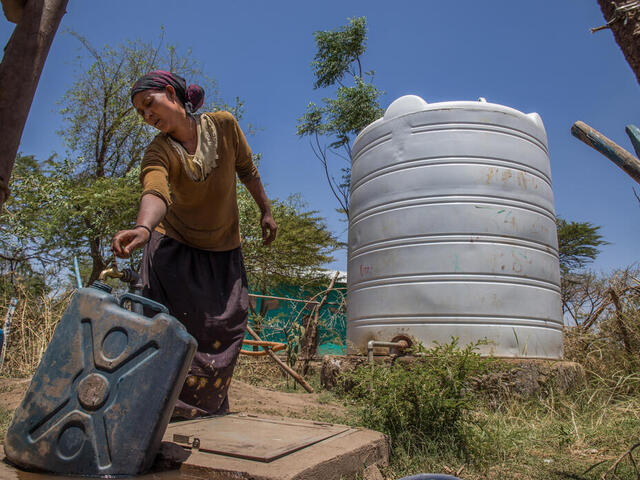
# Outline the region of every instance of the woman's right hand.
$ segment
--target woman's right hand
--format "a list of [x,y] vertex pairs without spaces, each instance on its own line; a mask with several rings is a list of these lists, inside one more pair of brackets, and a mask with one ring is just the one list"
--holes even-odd
[[120,231],[113,237],[112,244],[112,249],[115,255],[120,258],[129,258],[133,251],[144,246],[149,241],[150,237],[149,231],[145,228],[138,227],[133,229]]

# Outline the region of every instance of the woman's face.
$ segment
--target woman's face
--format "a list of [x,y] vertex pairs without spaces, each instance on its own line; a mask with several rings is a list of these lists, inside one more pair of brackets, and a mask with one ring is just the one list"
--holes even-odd
[[165,133],[171,133],[185,116],[184,106],[178,101],[174,90],[171,86],[167,86],[164,90],[145,90],[134,95],[132,102],[138,113],[142,116],[146,123]]

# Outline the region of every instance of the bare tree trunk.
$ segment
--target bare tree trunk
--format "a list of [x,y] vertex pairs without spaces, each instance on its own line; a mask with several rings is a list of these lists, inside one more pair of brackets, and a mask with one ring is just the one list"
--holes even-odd
[[620,8],[634,3],[634,1],[624,1],[598,0],[602,12],[605,19],[609,24],[615,40],[620,47],[628,63],[635,74],[638,82],[640,83],[640,8],[629,9],[627,12]]
[[621,304],[618,296],[614,289],[610,287],[609,293],[614,304],[616,311],[616,321],[623,343],[625,350],[630,356],[633,352],[631,344],[630,335],[626,326]]
[[310,361],[317,351],[318,337],[318,328],[320,311],[328,299],[329,294],[338,278],[340,272],[336,272],[330,283],[328,288],[319,304],[316,305],[314,310],[310,316],[302,339],[301,340],[301,347],[302,366],[301,371],[304,376],[307,373]]
[[89,285],[98,279],[100,274],[106,267],[106,265],[100,251],[100,239],[98,238],[89,239],[90,253],[92,260],[92,271],[89,280],[87,284]]
[[22,15],[4,51],[4,55],[0,67],[0,123],[3,129],[3,139],[0,143],[0,207],[4,204],[9,194],[8,185],[23,131],[43,67],[53,39],[66,9],[68,0],[27,0]]

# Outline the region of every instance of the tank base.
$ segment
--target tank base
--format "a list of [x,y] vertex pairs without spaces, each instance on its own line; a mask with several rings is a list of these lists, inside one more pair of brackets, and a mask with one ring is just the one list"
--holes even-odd
[[[475,391],[482,392],[484,397],[492,405],[496,405],[509,398],[524,398],[532,396],[545,396],[552,390],[556,393],[567,393],[573,389],[583,386],[585,382],[585,375],[584,368],[579,363],[561,360],[501,358],[502,367],[495,371],[475,379],[472,386]],[[340,374],[368,364],[367,356],[355,355],[338,356],[334,355],[324,355],[322,363],[321,382],[324,387],[330,390],[338,386]],[[375,356],[374,360],[376,365],[390,365],[394,357],[386,356]],[[396,360],[409,362],[418,361],[420,357],[400,357]]]

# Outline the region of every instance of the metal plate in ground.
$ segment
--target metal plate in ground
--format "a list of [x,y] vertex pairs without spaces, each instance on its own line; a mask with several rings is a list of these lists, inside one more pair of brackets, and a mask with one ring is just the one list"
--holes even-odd
[[280,420],[234,415],[222,416],[172,424],[168,426],[164,439],[203,452],[263,462],[270,462],[314,444],[350,430],[348,426],[290,420]]

